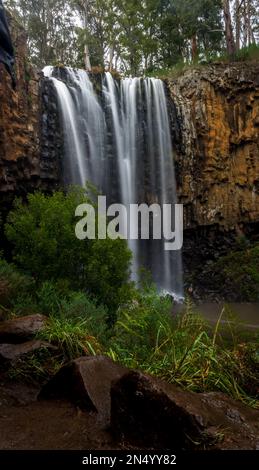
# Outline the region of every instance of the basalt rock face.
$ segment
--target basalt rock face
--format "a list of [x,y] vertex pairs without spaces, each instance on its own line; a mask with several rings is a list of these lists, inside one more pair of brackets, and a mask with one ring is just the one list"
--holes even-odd
[[22,196],[39,188],[46,190],[51,189],[58,181],[58,167],[57,162],[52,160],[50,155],[40,151],[41,143],[41,127],[40,123],[42,113],[40,95],[40,76],[31,66],[28,61],[27,38],[24,29],[17,23],[15,19],[8,15],[8,19],[15,51],[17,83],[16,91],[12,89],[11,80],[3,65],[0,65],[0,178],[0,189],[1,205],[7,208],[15,196],[20,195]]
[[185,216],[185,239],[184,254],[186,269],[191,270],[200,263],[201,268],[205,260],[216,258],[233,248],[237,237],[241,235],[257,236],[259,223],[259,63],[252,62],[248,63],[221,64],[189,70],[180,77],[167,80],[169,94],[171,98],[171,117],[179,201],[184,204]]
[[185,204],[185,227],[189,228],[216,225],[221,226],[225,229],[233,229],[239,224],[259,222],[259,63],[242,64],[224,65],[218,65],[191,70],[179,78],[168,82],[175,110],[178,127],[172,126],[176,154],[179,200]]

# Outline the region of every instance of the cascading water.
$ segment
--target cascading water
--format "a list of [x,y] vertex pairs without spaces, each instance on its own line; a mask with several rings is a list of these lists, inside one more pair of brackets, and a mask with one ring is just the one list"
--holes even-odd
[[65,77],[68,81],[64,81],[53,76],[55,72],[55,67],[46,67],[44,70],[44,75],[52,80],[56,91],[62,118],[64,141],[65,160],[63,173],[65,182],[69,184],[76,184],[85,185],[86,181],[92,181],[99,187],[102,179],[102,163],[104,159],[104,146],[105,126],[104,115],[101,107],[95,94],[93,86],[89,78],[87,73],[81,70],[64,69]]
[[[126,207],[132,204],[176,204],[177,200],[170,126],[164,85],[161,80],[149,78],[127,78],[116,81],[110,73],[105,73],[98,93],[96,93],[93,84],[85,71],[47,67],[44,71],[45,76],[52,80],[57,94],[64,133],[64,179],[66,183],[82,184],[90,180],[107,198],[109,203],[123,203]],[[132,277],[138,279],[139,268],[143,266],[151,270],[153,278],[160,289],[171,293],[180,298],[183,294],[181,251],[164,251],[164,240],[135,240],[128,243],[133,253]]]

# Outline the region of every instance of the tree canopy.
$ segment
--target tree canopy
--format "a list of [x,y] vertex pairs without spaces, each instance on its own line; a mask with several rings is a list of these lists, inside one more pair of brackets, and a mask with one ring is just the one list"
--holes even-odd
[[185,63],[200,61],[208,61],[226,52],[231,56],[241,48],[257,43],[259,39],[259,0],[6,0],[5,5],[13,11],[27,30],[31,61],[38,66],[61,64],[88,68],[95,67],[114,69],[124,73],[138,75],[147,71],[155,71],[169,68],[180,62]]

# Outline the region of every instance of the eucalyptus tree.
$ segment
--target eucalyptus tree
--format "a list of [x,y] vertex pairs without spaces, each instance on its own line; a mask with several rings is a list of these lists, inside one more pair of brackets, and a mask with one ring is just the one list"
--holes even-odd
[[26,30],[28,35],[28,42],[30,57],[33,63],[40,67],[50,64],[62,63],[63,64],[69,64],[73,63],[75,58],[74,47],[76,38],[75,29],[75,19],[69,2],[65,0],[10,0],[5,2],[7,6],[12,10]]

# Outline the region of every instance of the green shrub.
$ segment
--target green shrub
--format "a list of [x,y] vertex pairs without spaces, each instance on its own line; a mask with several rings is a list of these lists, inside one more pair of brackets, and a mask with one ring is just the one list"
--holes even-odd
[[131,255],[124,240],[91,240],[79,241],[75,235],[75,226],[78,221],[75,217],[75,208],[82,202],[90,202],[83,189],[74,187],[66,194],[59,190],[50,196],[38,193],[28,196],[28,204],[23,204],[21,200],[16,200],[13,210],[9,213],[5,229],[7,238],[13,245],[13,256],[16,263],[25,273],[29,273],[39,282],[62,279],[68,282],[71,290],[84,290],[96,297],[99,302],[105,304],[109,307],[112,314],[125,299],[130,291],[128,284]]
[[60,320],[72,322],[83,321],[91,324],[91,333],[99,338],[104,342],[107,334],[109,315],[106,307],[97,303],[97,301],[83,292],[74,292],[66,288],[66,283],[61,281],[53,282],[45,281],[36,293],[38,311],[50,317],[54,317]]
[[30,304],[30,300],[35,286],[34,280],[30,277],[25,275],[18,271],[16,267],[12,264],[9,264],[4,260],[0,258],[0,307],[11,310],[19,304]]
[[42,283],[36,292],[36,300],[39,312],[44,314],[48,316],[53,315],[59,315],[59,310],[60,312],[62,302],[69,298],[71,294],[71,291],[69,287],[69,282],[60,280],[58,281],[46,281]]
[[60,305],[60,311],[59,313],[61,318],[77,321],[78,319],[82,319],[83,321],[87,321],[91,335],[95,336],[102,344],[106,344],[109,336],[109,330],[108,325],[109,321],[109,317],[107,308],[102,305],[98,304],[95,299],[90,298],[82,292],[73,292],[68,299],[62,301]]
[[237,292],[240,299],[240,301],[248,301],[255,302],[259,300],[259,244],[256,244],[245,249],[231,253],[217,261],[214,267],[215,273],[217,273],[222,282],[230,291]]

